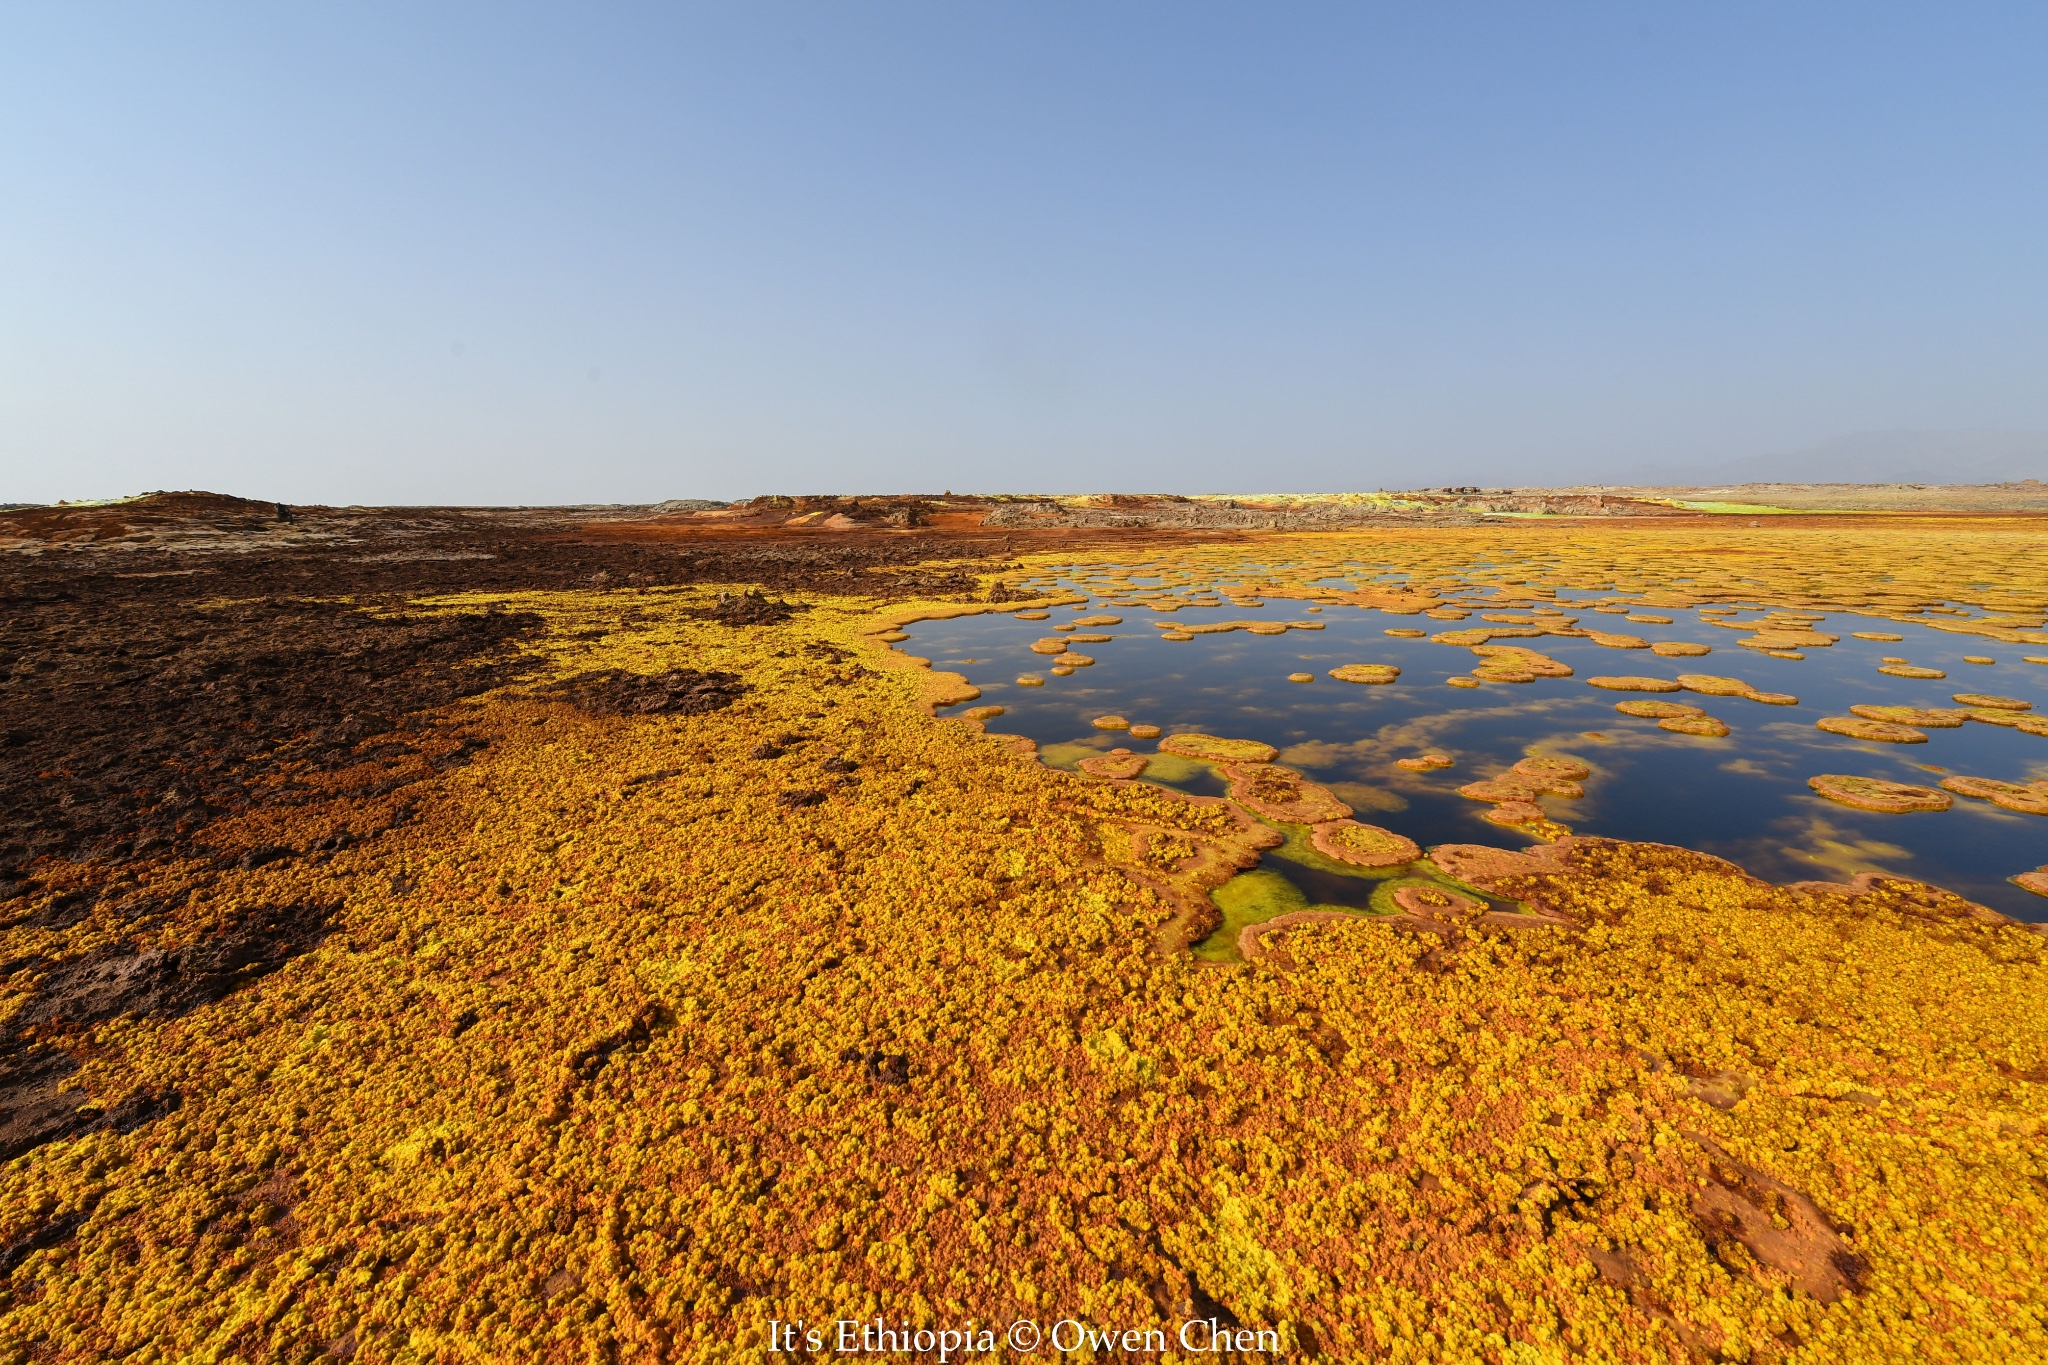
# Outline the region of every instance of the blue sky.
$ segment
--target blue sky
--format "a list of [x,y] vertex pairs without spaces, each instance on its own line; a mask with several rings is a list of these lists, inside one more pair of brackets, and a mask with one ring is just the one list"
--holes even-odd
[[950,489],[1246,491],[1556,481],[1655,465],[1752,457],[1870,428],[2048,428],[2048,6],[2014,5],[1463,5],[959,4],[8,6],[0,25],[0,501],[98,497],[180,486],[302,501],[515,503]]

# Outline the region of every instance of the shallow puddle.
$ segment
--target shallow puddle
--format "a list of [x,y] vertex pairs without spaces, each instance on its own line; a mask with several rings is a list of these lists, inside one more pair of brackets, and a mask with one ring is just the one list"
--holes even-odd
[[[2021,783],[2048,781],[2048,737],[1977,721],[1926,730],[1926,743],[1886,744],[1821,731],[1815,722],[1863,705],[1956,709],[1955,693],[1994,694],[2048,713],[2048,666],[2023,662],[2048,646],[2012,645],[1853,612],[1794,611],[1840,641],[1782,659],[1735,643],[1750,634],[1714,622],[1760,623],[1771,611],[1755,601],[1730,614],[1730,602],[1595,612],[1592,604],[1616,605],[1615,593],[1569,591],[1510,605],[1455,590],[1441,574],[1432,581],[1458,602],[1430,615],[1281,599],[1231,601],[1225,581],[1169,585],[1187,604],[1166,613],[1101,593],[1032,621],[999,614],[914,623],[902,648],[969,677],[989,703],[1007,708],[989,729],[1037,740],[1046,763],[1065,768],[1117,746],[1152,754],[1159,743],[1093,727],[1095,717],[1266,742],[1281,750],[1277,761],[1332,789],[1363,820],[1421,843],[1472,842],[1519,848],[1531,838],[1482,819],[1489,807],[1456,790],[1534,753],[1571,756],[1592,767],[1581,798],[1539,797],[1545,815],[1581,834],[1671,843],[1723,856],[1771,882],[1845,878],[1864,869],[1927,880],[2023,920],[2048,921],[2048,902],[2005,880],[2048,861],[2048,819],[1957,796],[1948,811],[1884,814],[1842,806],[1809,790],[1809,777],[1839,773],[1931,786],[1950,774]],[[1553,635],[1496,639],[1571,667],[1575,675],[1510,682],[1471,679],[1479,664],[1515,669],[1515,658],[1482,659],[1467,645],[1432,641],[1427,635],[1498,624],[1554,605],[1587,631],[1709,646],[1712,653],[1684,658]],[[1739,678],[1760,691],[1796,695],[1796,706],[1677,690],[1656,698],[1699,708],[1729,727],[1725,738],[1675,733],[1615,708],[1651,694],[1600,690],[1587,678],[1620,675],[1672,680],[1685,673]],[[1318,867],[1275,850],[1261,866],[1292,888],[1278,899],[1364,909],[1384,876]],[[1201,795],[1221,795],[1224,783],[1210,766],[1166,755],[1144,776]],[[1092,637],[1074,648],[1095,663],[1055,676],[1058,658],[1030,646],[1074,632]],[[1347,664],[1394,664],[1401,673],[1389,684],[1335,682],[1329,671]],[[1188,631],[1228,621],[1313,624],[1276,633]],[[1396,575],[1365,569],[1320,578],[1331,587],[1387,585]],[[1452,756],[1454,767],[1415,773],[1394,765],[1431,750]],[[1880,674],[1889,657],[1948,674],[1943,680]],[[1054,627],[1101,615],[1123,618],[1062,633]],[[1901,635],[1903,640],[1856,640],[1854,631]],[[1141,573],[1131,580],[1140,593],[1158,591]]]

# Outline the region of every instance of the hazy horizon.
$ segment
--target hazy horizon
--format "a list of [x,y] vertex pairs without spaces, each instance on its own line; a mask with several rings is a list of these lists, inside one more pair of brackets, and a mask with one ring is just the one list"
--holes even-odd
[[2048,12],[2020,4],[1926,10],[1448,6],[1413,12],[1144,5],[995,7],[790,5],[576,10],[535,6],[15,10],[0,20],[0,162],[11,204],[0,224],[0,502],[39,502],[196,487],[303,503],[532,505],[739,497],[770,491],[1041,487],[1105,492],[1572,484],[1765,460],[1885,433],[2014,435],[2021,466],[2048,424],[2048,260],[2036,242],[2048,191],[2036,165],[2048,103],[2037,69]]
[[[1640,477],[1595,478],[1539,484],[1507,484],[1488,487],[1547,488],[1582,486],[1706,486],[1757,484],[1929,484],[1986,485],[2048,479],[2048,432],[1894,432],[1856,433],[1801,451],[1705,466],[1639,469]],[[759,488],[713,499],[687,492],[637,500],[567,499],[544,503],[495,502],[479,495],[443,502],[344,503],[323,505],[509,507],[516,506],[640,506],[697,500],[732,502],[760,496],[863,496],[886,497],[951,495],[1016,497],[1139,494],[1218,498],[1427,490],[1444,484],[1381,483],[1371,485],[1207,488],[1187,487],[1028,487],[790,486]],[[45,502],[116,502],[157,492],[201,492],[248,498],[254,501],[276,500],[261,488],[206,487],[135,490],[105,498],[64,498]],[[1930,459],[1930,452],[1946,452],[1955,457],[1945,461]],[[298,505],[322,505],[318,500],[299,500]]]

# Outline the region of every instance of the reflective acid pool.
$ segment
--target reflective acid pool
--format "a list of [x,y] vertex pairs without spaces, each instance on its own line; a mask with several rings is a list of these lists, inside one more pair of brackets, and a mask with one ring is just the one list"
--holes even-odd
[[[2048,737],[1982,722],[1925,730],[1925,743],[1881,743],[1824,732],[1814,723],[1860,704],[1957,709],[1956,694],[1994,694],[2048,713],[2048,667],[2023,661],[2048,651],[1854,614],[1803,613],[1840,642],[1785,659],[1734,643],[1749,634],[1713,622],[1756,623],[1762,609],[1713,614],[1690,608],[1594,613],[1604,594],[1560,592],[1545,601],[1565,618],[1510,611],[1474,599],[1464,620],[1280,599],[1182,606],[1167,614],[1095,596],[1036,621],[995,614],[913,624],[901,648],[968,677],[1003,713],[988,728],[1034,739],[1046,763],[1062,768],[1117,746],[1150,754],[1159,742],[1093,728],[1096,716],[1273,744],[1280,762],[1329,787],[1364,820],[1421,843],[1476,842],[1516,848],[1533,837],[1483,820],[1488,807],[1456,791],[1534,752],[1577,758],[1592,768],[1580,799],[1541,798],[1545,814],[1579,834],[1672,843],[1722,856],[1771,881],[1842,880],[1865,869],[1924,879],[2023,920],[2048,920],[2048,902],[2006,880],[2048,861],[2048,819],[1957,796],[1948,811],[1893,814],[1854,809],[1816,795],[1807,779],[1837,773],[1932,786],[1950,774],[2025,783],[2048,781]],[[1529,648],[1572,668],[1574,676],[1453,687],[1482,661],[1466,645],[1387,635],[1389,629],[1441,633],[1485,626],[1489,614],[1712,647],[1701,657],[1668,657],[1550,634],[1494,641]],[[1645,696],[1590,687],[1588,677],[1629,674],[1670,680],[1688,672],[1738,678],[1763,691],[1797,696],[1796,706],[1680,691],[1656,698],[1699,707],[1730,729],[1719,739],[1668,732],[1615,706]],[[1381,880],[1278,852],[1261,865],[1274,896],[1365,908]],[[1146,779],[1212,796],[1224,789],[1215,769],[1185,760],[1155,764]],[[1167,641],[1163,628],[1249,620],[1320,626],[1259,635],[1240,629]],[[1060,656],[1032,652],[1031,642],[1060,635],[1109,636],[1068,647],[1096,662],[1056,677]],[[1401,674],[1388,685],[1333,681],[1330,670],[1346,664],[1394,664]],[[1887,657],[1946,672],[1945,679],[1893,677],[1878,671]],[[1428,751],[1451,755],[1452,768],[1406,772],[1394,761]],[[1088,616],[1120,616],[1119,622],[1057,632],[1054,627]],[[1856,630],[1902,635],[1901,641],[1859,641]]]

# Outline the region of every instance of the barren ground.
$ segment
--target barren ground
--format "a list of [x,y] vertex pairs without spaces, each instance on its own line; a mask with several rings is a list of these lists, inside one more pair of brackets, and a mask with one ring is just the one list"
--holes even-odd
[[811,499],[708,509],[293,509],[196,494],[0,517],[0,1360],[757,1360],[770,1320],[1054,1321],[1175,1329],[1190,1318],[1276,1332],[1296,1359],[1998,1361],[2047,1356],[2048,941],[1933,888],[1888,878],[1778,888],[1682,848],[1575,838],[1521,852],[1442,845],[1436,865],[1530,914],[1275,922],[1234,967],[1197,967],[1182,950],[1214,886],[1276,837],[1230,804],[1052,771],[974,722],[932,719],[964,683],[885,647],[895,624],[1020,602],[1033,556],[1210,555],[1289,529],[1288,549],[1501,536],[1652,561],[1688,553],[1745,586],[1775,572],[1788,604],[1850,586],[1866,561],[1904,611],[1965,547],[2002,598],[2041,597],[2040,517],[1714,516],[1572,491],[1488,521],[1466,492],[1343,511],[1154,500]]

